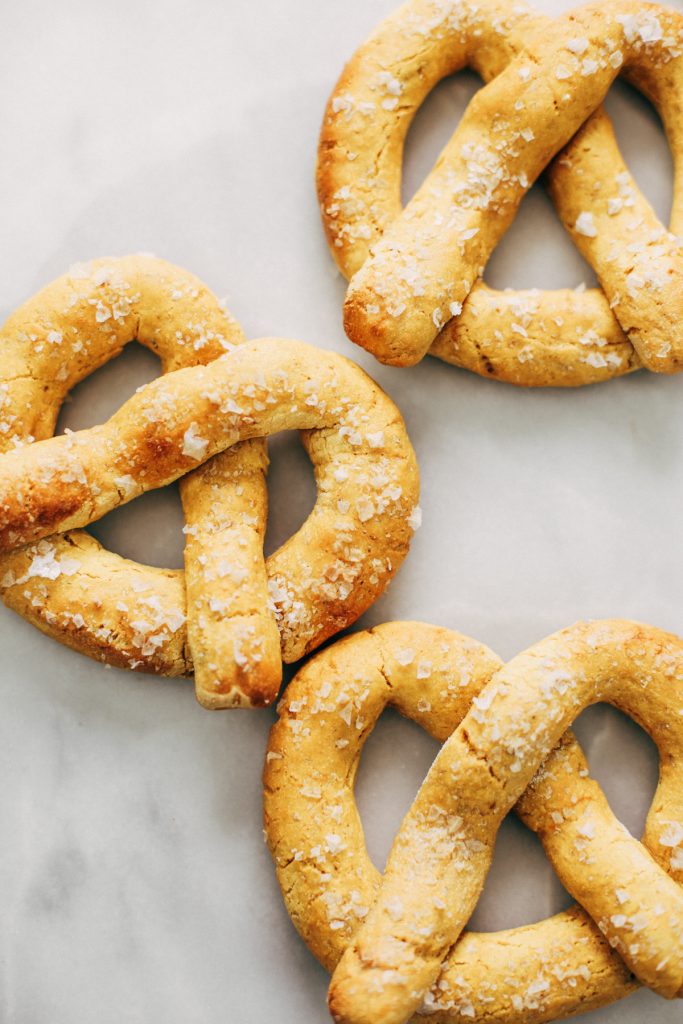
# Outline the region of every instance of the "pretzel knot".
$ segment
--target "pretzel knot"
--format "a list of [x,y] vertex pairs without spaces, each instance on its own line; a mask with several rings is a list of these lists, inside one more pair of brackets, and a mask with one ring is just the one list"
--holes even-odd
[[[294,340],[272,339],[245,342],[239,327],[200,280],[151,256],[97,261],[74,269],[36,295],[10,317],[1,332],[0,436],[0,590],[6,603],[47,633],[74,648],[111,664],[170,676],[194,672],[197,697],[207,708],[267,704],[275,698],[281,678],[281,660],[294,661],[355,620],[379,595],[404,559],[413,530],[419,523],[417,466],[401,416],[391,400],[353,362]],[[179,478],[187,538],[184,573],[141,566],[103,549],[89,534],[77,530],[119,505]],[[160,355],[165,375],[141,389],[104,425],[51,439],[60,405],[72,386],[135,339]],[[314,468],[318,493],[315,507],[299,531],[264,562],[263,547],[267,510],[265,436],[284,429],[298,429]]]
[[[317,181],[322,215],[330,247],[342,273],[350,280],[343,313],[349,338],[389,364],[412,365],[428,353],[490,377],[526,385],[576,385],[602,380],[642,366],[669,374],[683,369],[683,255],[677,234],[683,234],[683,123],[683,16],[671,10],[630,0],[605,0],[552,21],[523,5],[494,0],[411,0],[380,25],[347,65],[328,102],[320,140]],[[494,292],[481,281],[484,267],[530,186],[554,157],[547,174],[547,185],[563,224],[596,273],[603,290],[579,294],[569,291]],[[670,232],[663,227],[624,165],[608,116],[598,108],[616,76],[621,74],[644,93],[661,113],[677,169]],[[430,174],[405,209],[401,208],[401,165],[404,140],[417,109],[438,81],[468,65],[489,83],[477,93]]]
[[[280,705],[280,719],[271,732],[264,775],[266,833],[289,914],[312,951],[333,974],[329,1000],[334,1019],[355,1024],[399,1024],[418,1011],[444,1024],[469,1019],[496,1024],[536,1024],[602,1006],[629,993],[641,982],[667,997],[683,996],[683,641],[653,628],[618,620],[577,624],[542,641],[504,665],[488,648],[446,629],[415,623],[392,623],[345,639],[313,658],[291,683]],[[363,745],[386,704],[392,704],[444,743],[394,841],[383,879],[369,860],[352,787]],[[482,889],[500,822],[511,807],[537,833],[562,883],[581,905],[539,923],[494,934],[461,934]],[[660,753],[660,778],[641,846],[614,817],[568,726],[587,705],[599,701],[612,702],[651,733]]]

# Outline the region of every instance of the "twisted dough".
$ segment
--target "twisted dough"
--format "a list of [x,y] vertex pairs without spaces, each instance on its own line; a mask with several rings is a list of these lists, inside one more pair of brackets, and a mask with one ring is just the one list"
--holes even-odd
[[[186,549],[187,574],[140,565],[105,550],[93,537],[76,530],[0,558],[0,586],[5,602],[48,634],[80,651],[119,666],[171,675],[195,673],[199,696],[208,688],[206,651],[218,649],[221,656],[210,677],[219,681],[224,704],[272,702],[280,684],[281,668],[278,631],[267,611],[268,591],[264,572],[257,571],[267,512],[265,441],[254,440],[221,455],[180,482],[181,499],[190,532]],[[159,356],[163,373],[211,361],[245,340],[240,327],[200,280],[182,269],[147,254],[79,263],[26,302],[10,316],[0,332],[3,356],[0,378],[0,450],[7,451],[53,434],[59,410],[70,389],[135,339]],[[209,511],[201,496],[210,493],[223,522],[230,525],[233,547],[257,562],[245,586],[232,596],[239,603],[231,620],[196,614],[186,623],[185,585],[202,590],[206,603],[219,597],[216,582],[200,584],[207,567],[200,565],[192,536],[201,529]],[[232,654],[249,640],[259,644],[248,664],[240,665]],[[258,620],[238,614],[242,608],[261,608]],[[130,481],[122,479],[121,488],[129,489]],[[211,566],[219,559],[210,553]]]
[[[378,27],[347,65],[328,103],[319,147],[318,192],[327,237],[340,270],[351,280],[345,306],[345,326],[350,338],[386,362],[408,366],[428,351],[447,361],[515,384],[571,386],[605,379],[644,365],[659,372],[677,372],[683,357],[683,264],[678,240],[662,227],[624,164],[607,115],[595,110],[619,72],[644,92],[662,115],[677,169],[670,232],[683,232],[683,178],[678,172],[683,142],[680,111],[683,88],[683,17],[667,8],[625,0],[588,6],[552,21],[522,4],[485,0],[481,3],[411,0]],[[527,189],[550,160],[576,132],[548,172],[549,189],[566,228],[596,272],[605,292],[494,292],[478,280],[493,249],[510,224]],[[415,112],[437,81],[468,65],[490,83],[476,95],[437,164],[403,212],[400,201],[402,145]]]
[[[406,554],[418,489],[414,456],[397,409],[355,365],[298,343],[249,343],[259,358],[240,361],[240,380],[231,381],[229,366],[215,376],[224,390],[220,400],[195,377],[197,414],[177,437],[178,465],[169,469],[171,442],[164,434],[170,403],[188,410],[182,377],[173,373],[138,393],[107,426],[14,450],[0,459],[3,470],[12,465],[26,469],[12,503],[14,519],[5,536],[5,550],[28,541],[29,545],[2,557],[0,583],[5,601],[47,632],[79,650],[118,665],[176,675],[195,671],[198,698],[208,707],[269,703],[280,681],[280,656],[293,661],[351,622],[380,594]],[[201,282],[172,266],[146,256],[93,262],[56,281],[10,317],[2,332],[4,361],[0,395],[0,434],[7,448],[51,433],[63,396],[80,379],[135,337],[160,354],[165,371],[213,359],[244,338]],[[106,551],[80,530],[42,540],[49,532],[80,526],[147,489],[178,476],[239,439],[232,410],[242,403],[241,427],[254,428],[249,406],[269,408],[273,430],[286,425],[288,403],[300,397],[307,426],[316,422],[316,374],[329,373],[324,402],[332,392],[346,427],[335,446],[334,429],[313,430],[303,440],[315,465],[319,491],[325,493],[302,529],[263,565],[262,544],[266,518],[266,449],[261,439],[245,440],[212,459],[180,480],[187,534],[185,574],[141,566]],[[142,428],[142,448],[126,463],[126,440]],[[278,400],[269,393],[259,368],[265,361],[278,386]],[[77,452],[91,447],[88,481]],[[48,466],[54,450],[62,467],[55,477]],[[11,479],[4,471],[0,489],[6,497]],[[210,450],[205,420],[210,423],[214,447]],[[282,373],[294,373],[289,390]],[[30,466],[43,465],[35,478]],[[125,437],[114,440],[120,426]]]
[[[640,980],[668,996],[679,993],[683,977],[683,714],[683,642],[650,627],[615,620],[579,624],[539,643],[504,666],[488,648],[454,632],[418,623],[393,623],[344,639],[313,658],[289,685],[270,739],[264,775],[266,833],[290,916],[311,950],[334,975],[329,1004],[338,1020],[404,1021],[418,1005],[438,1024],[474,1019],[489,1024],[537,1024],[602,1006],[632,992]],[[392,704],[445,743],[399,833],[383,880],[369,860],[352,787],[363,746],[385,705]],[[516,811],[538,835],[563,883],[582,905],[536,924],[494,934],[465,934],[453,945],[479,894],[500,818],[517,799]],[[561,732],[586,702],[605,699],[622,707],[652,734],[660,750],[661,775],[641,846],[616,821],[572,734]]]

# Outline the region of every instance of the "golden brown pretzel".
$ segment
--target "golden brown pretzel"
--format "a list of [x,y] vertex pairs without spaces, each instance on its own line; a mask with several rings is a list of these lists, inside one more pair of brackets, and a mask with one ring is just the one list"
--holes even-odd
[[[455,1024],[466,1018],[490,1024],[537,1024],[602,1006],[632,992],[640,980],[668,997],[682,992],[683,968],[683,641],[650,627],[614,620],[580,624],[546,639],[505,665],[486,647],[449,630],[417,623],[390,623],[340,641],[309,661],[287,688],[269,744],[264,775],[266,833],[289,914],[312,951],[334,975],[329,1003],[338,1020],[403,1021],[419,1006],[437,1024]],[[383,880],[369,859],[353,794],[353,780],[364,743],[386,704],[391,704],[445,743],[397,837]],[[498,821],[517,799],[516,811],[538,835],[563,883],[581,904],[540,923],[494,934],[456,934],[473,909],[489,861]],[[573,736],[563,730],[587,702],[598,699],[617,703],[652,733],[661,753],[661,775],[641,846],[615,819]]]
[[[628,0],[592,4],[554,21],[507,0],[411,0],[379,26],[347,65],[328,103],[319,148],[318,189],[323,220],[333,255],[350,283],[345,306],[345,326],[350,338],[385,362],[409,366],[427,352],[485,375],[524,385],[576,385],[605,379],[644,365],[659,372],[678,372],[683,360],[683,258],[678,240],[661,225],[624,165],[607,115],[595,111],[617,74],[622,73],[651,99],[662,116],[677,167],[671,223],[672,233],[683,233],[683,175],[678,173],[683,142],[680,112],[683,95],[683,16],[667,8]],[[549,189],[565,226],[597,274],[605,292],[493,292],[479,280],[487,259],[512,220],[525,192],[562,146],[548,173]],[[438,80],[465,66],[471,66],[489,83],[476,95],[431,173],[408,205],[400,211],[402,145],[415,112]]]
[[[177,439],[177,466],[169,468],[170,440],[163,434],[171,413],[165,402],[176,401],[175,411],[190,407],[182,376],[172,374],[150,386],[157,406],[145,405],[145,388],[112,420],[130,434],[142,430],[144,453],[128,466],[121,448],[114,459],[111,438],[89,452],[102,460],[86,485],[75,455],[79,442],[105,438],[107,426],[14,450],[24,439],[45,438],[53,430],[59,406],[71,386],[135,337],[159,353],[165,370],[206,362],[243,341],[240,330],[203,285],[185,272],[147,256],[94,262],[56,281],[19,309],[3,327],[0,434],[8,453],[0,459],[3,485],[10,483],[5,468],[28,466],[52,450],[64,455],[60,481],[32,478],[14,496],[14,524],[5,535],[4,550],[30,543],[2,557],[0,583],[5,601],[45,631],[81,651],[118,665],[176,675],[194,671],[199,701],[211,707],[269,703],[278,690],[281,658],[292,661],[356,618],[384,588],[407,551],[418,486],[413,452],[397,409],[354,364],[295,342],[249,343],[254,362],[240,361],[240,396],[231,382],[229,367],[220,378],[226,392],[221,400],[197,377],[194,400],[202,409]],[[340,435],[327,428],[309,431],[303,440],[315,464],[320,496],[314,511],[300,531],[263,565],[262,544],[266,518],[265,446],[259,437],[236,444],[240,428],[248,434],[253,423],[247,405],[276,412],[275,430],[287,424],[287,410],[279,407],[259,372],[264,362],[283,402],[291,400],[282,374],[292,371],[309,427],[326,412],[316,407],[316,374],[328,373],[327,395],[337,374]],[[186,574],[141,566],[105,551],[92,537],[78,530],[39,540],[54,530],[67,530],[204,462],[180,481],[187,533]],[[215,450],[234,445],[209,460],[208,419]],[[330,463],[330,450],[341,457],[336,479]],[[242,403],[240,426],[233,429],[236,399]],[[137,409],[146,409],[149,420],[137,418]],[[35,503],[37,489],[45,504],[40,510]]]

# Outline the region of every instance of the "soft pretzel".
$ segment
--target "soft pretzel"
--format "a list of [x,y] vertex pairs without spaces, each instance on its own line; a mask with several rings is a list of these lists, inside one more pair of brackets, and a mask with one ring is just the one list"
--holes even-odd
[[[579,624],[542,641],[504,666],[488,648],[449,630],[417,623],[391,623],[342,640],[310,660],[287,688],[270,738],[264,772],[265,830],[288,911],[310,949],[334,975],[329,997],[333,1014],[339,1021],[404,1021],[417,1009],[439,1024],[472,1019],[487,1024],[537,1024],[603,1006],[631,992],[641,981],[667,997],[683,993],[683,641],[650,627],[614,620]],[[383,879],[369,860],[352,787],[363,746],[385,705],[391,704],[445,743],[400,830]],[[564,885],[581,904],[537,924],[493,934],[459,934],[480,893],[499,822],[516,801],[516,811],[539,836]],[[661,755],[660,780],[640,846],[615,819],[572,734],[563,731],[586,704],[604,699],[621,707],[653,735]]]
[[[200,281],[170,265],[148,257],[96,261],[59,279],[18,310],[3,327],[0,434],[8,454],[0,457],[4,551],[24,545],[1,558],[0,581],[5,602],[47,632],[79,650],[114,664],[172,675],[194,672],[198,698],[208,707],[269,703],[278,691],[281,659],[293,661],[351,622],[378,596],[402,561],[416,520],[417,469],[403,423],[393,404],[353,363],[293,341],[249,342],[234,374],[229,362],[208,378],[172,373],[143,389],[105,426],[48,441],[61,402],[72,385],[135,337],[161,355],[164,371],[209,361],[244,340],[240,331]],[[144,567],[106,551],[89,534],[71,531],[142,492],[192,470],[180,481],[187,535],[184,573]],[[265,433],[291,422],[310,427],[303,440],[315,467],[320,499],[301,530],[263,564],[262,547],[267,505]],[[301,401],[299,421],[292,402]],[[240,432],[253,438],[238,444]],[[178,434],[183,413],[190,417]]]
[[[135,339],[159,355],[163,372],[211,361],[245,340],[240,327],[203,283],[186,271],[147,254],[76,265],[21,306],[9,317],[0,334],[3,356],[0,377],[0,449],[4,451],[51,436],[65,395],[84,377],[121,352],[124,345]],[[188,642],[184,574],[137,564],[105,550],[89,534],[75,531],[4,556],[0,561],[0,584],[5,602],[49,634],[77,649],[112,664],[169,675],[195,672],[199,694],[208,688],[203,645]],[[256,439],[226,453],[180,482],[181,497],[190,531],[186,554],[190,587],[204,573],[193,554],[193,537],[206,515],[199,496],[213,491],[215,504],[232,528],[236,550],[250,551],[266,529],[266,442]],[[247,675],[232,657],[222,657],[212,676],[220,679],[225,703],[260,703],[274,699],[281,675],[278,632],[266,610],[267,594],[265,579],[255,571],[246,582],[251,594],[246,607],[261,608],[258,626],[260,659],[251,659]],[[253,623],[237,609],[231,619],[212,616],[203,630],[223,654],[255,632]],[[130,490],[131,481],[123,477],[118,483],[122,491]],[[191,618],[190,631],[199,631],[199,615]],[[215,583],[206,586],[208,600],[214,597]]]
[[[576,385],[606,379],[644,365],[657,372],[676,373],[683,364],[683,260],[677,233],[683,233],[683,175],[676,175],[670,233],[663,228],[623,163],[608,117],[598,107],[615,77],[622,73],[651,99],[662,116],[677,168],[683,146],[680,110],[683,97],[683,16],[667,8],[628,0],[605,0],[554,20],[506,0],[410,0],[376,29],[347,65],[328,102],[320,142],[317,179],[322,216],[332,252],[343,274],[350,279],[344,315],[348,336],[388,364],[414,364],[427,352],[482,374],[524,385]],[[563,223],[601,281],[603,292],[494,292],[480,281],[483,269],[531,184],[564,145],[548,172],[548,185]],[[418,192],[402,212],[400,194],[403,144],[414,114],[437,81],[467,65],[474,68],[488,83],[473,99],[456,131]]]

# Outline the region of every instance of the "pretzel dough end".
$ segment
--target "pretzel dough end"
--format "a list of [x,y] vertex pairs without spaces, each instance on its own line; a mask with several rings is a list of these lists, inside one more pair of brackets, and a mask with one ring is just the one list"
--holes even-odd
[[[412,329],[397,331],[395,322],[379,313],[379,307],[365,291],[359,293],[359,288],[352,284],[349,288],[343,310],[343,326],[348,337],[353,343],[370,352],[383,364],[404,367],[416,365],[423,357],[428,346],[416,349],[414,343],[415,333]],[[416,315],[418,310],[411,311]]]

